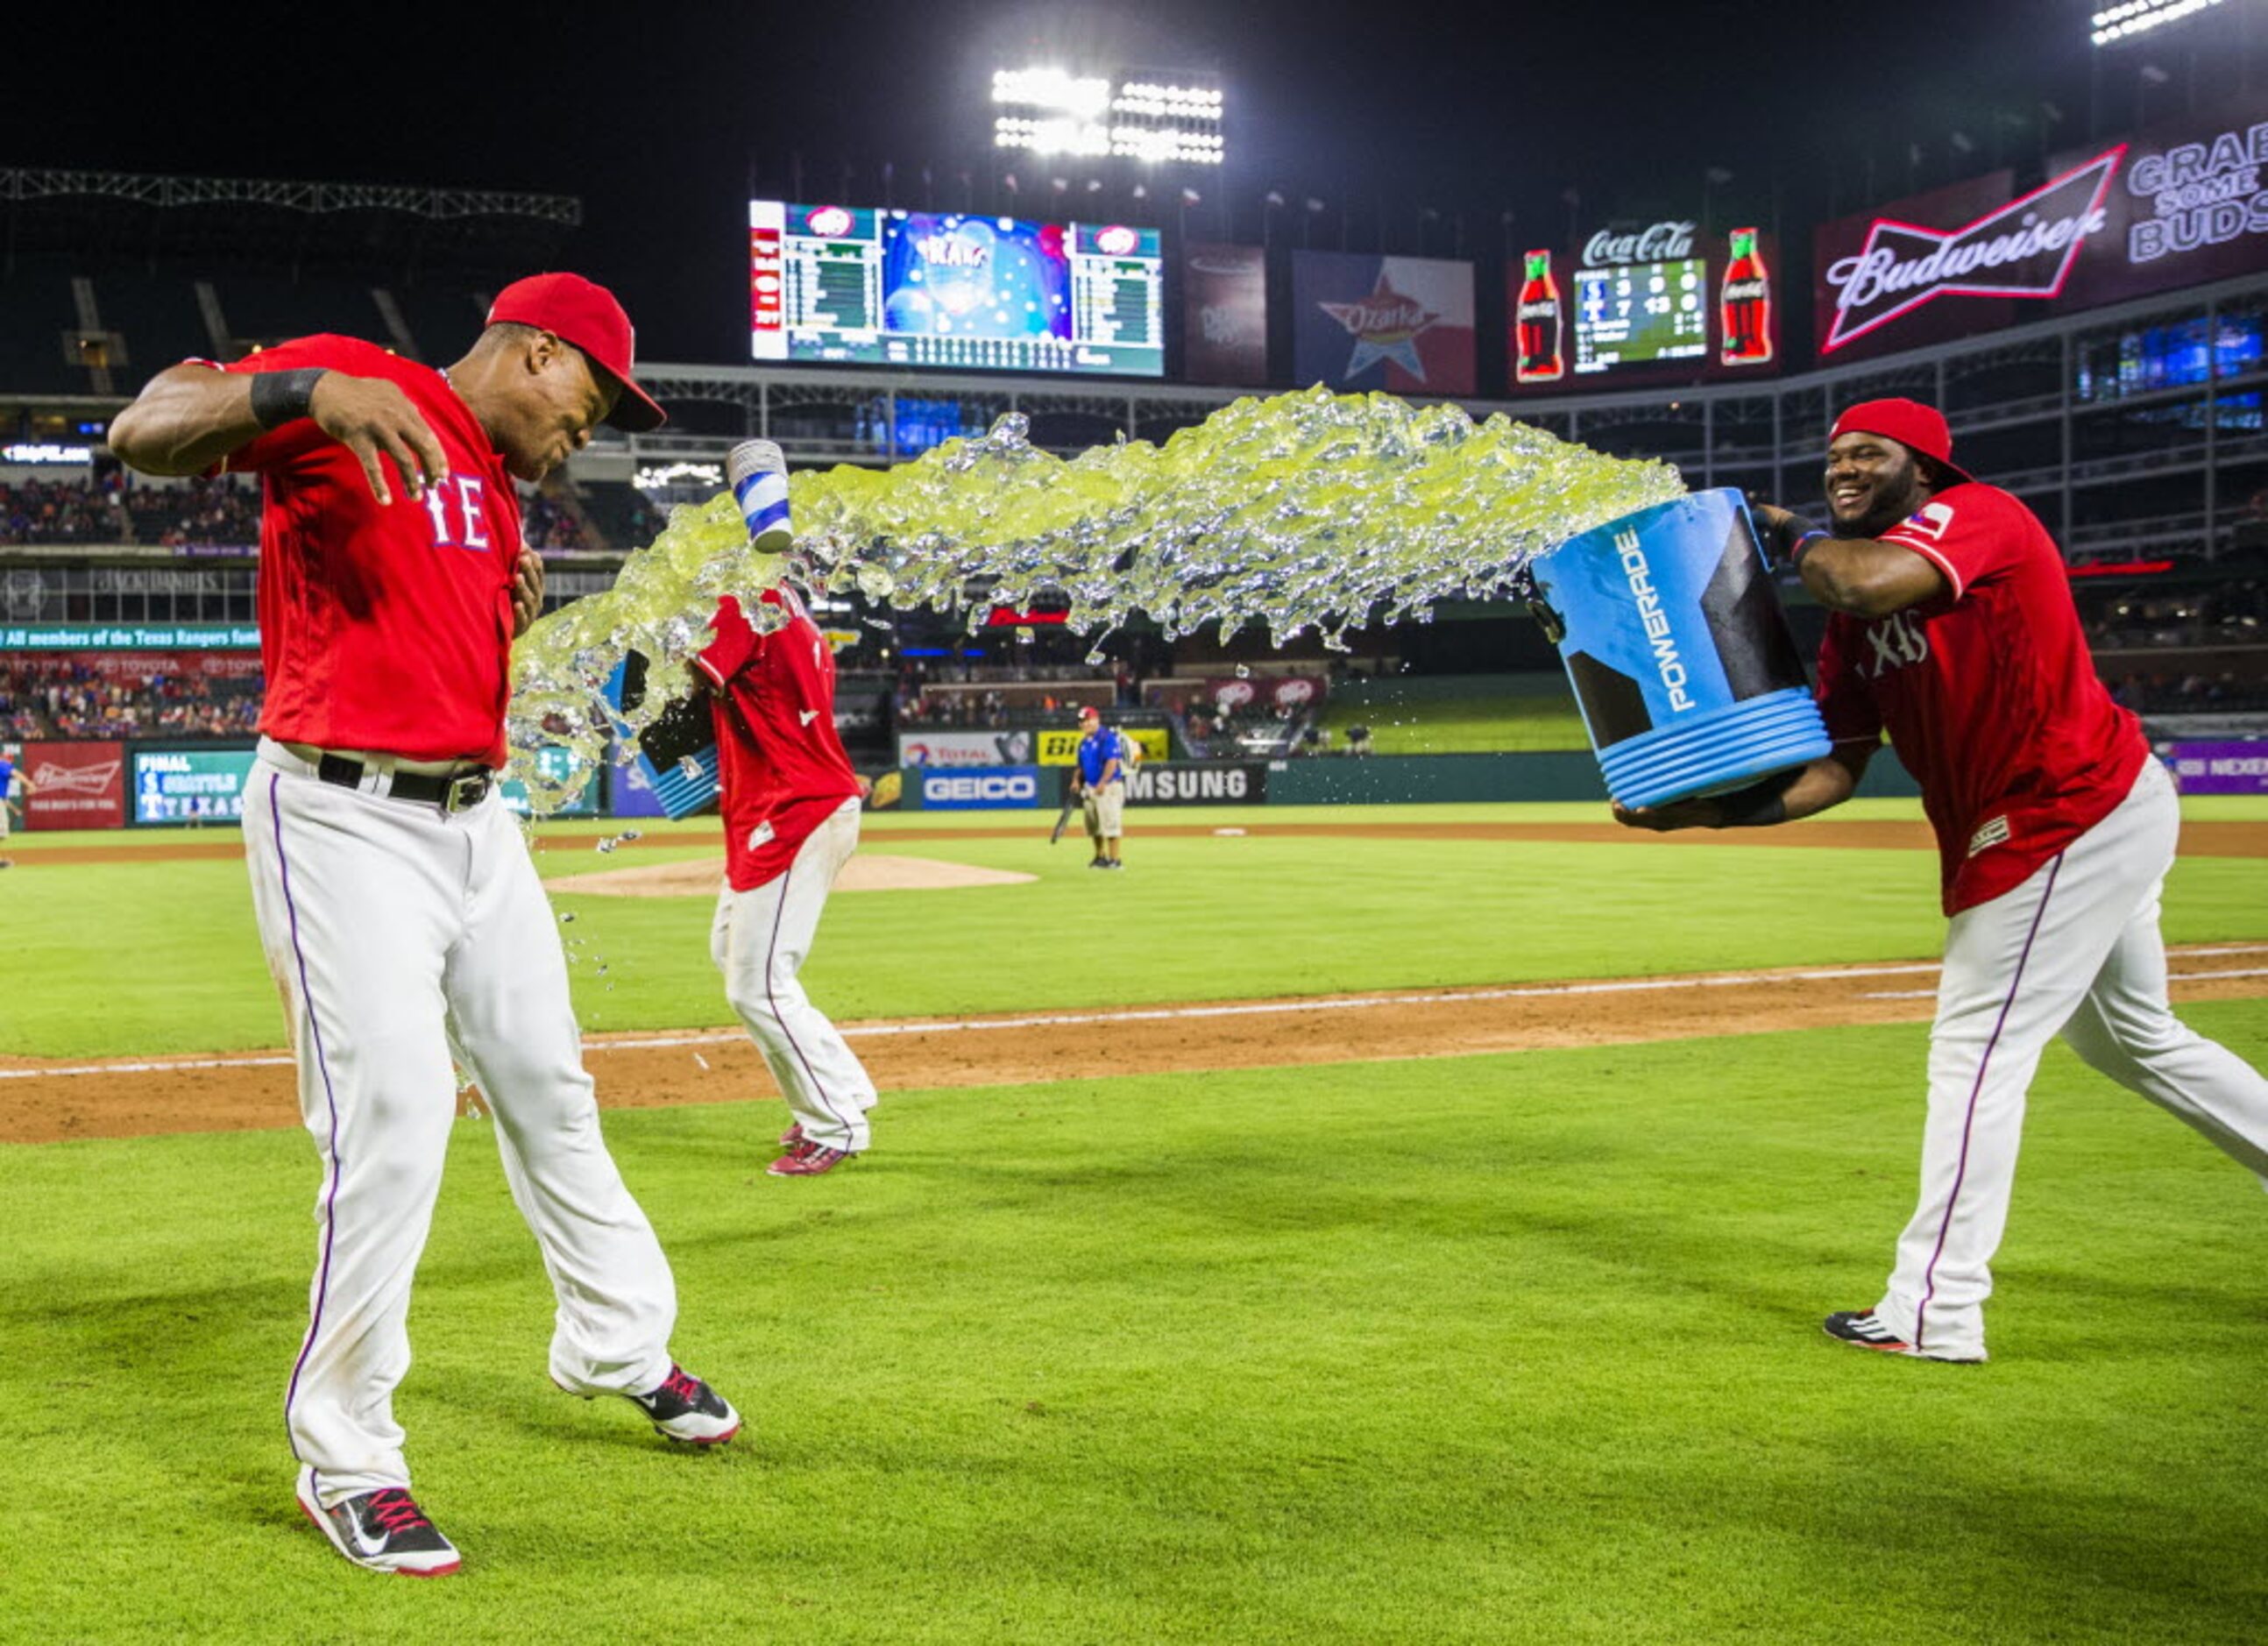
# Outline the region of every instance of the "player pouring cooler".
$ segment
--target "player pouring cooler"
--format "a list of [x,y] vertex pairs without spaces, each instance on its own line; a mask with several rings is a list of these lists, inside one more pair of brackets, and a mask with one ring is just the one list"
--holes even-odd
[[1884,734],[1917,779],[1940,846],[1948,936],[1932,1038],[1919,1205],[1901,1237],[1886,1292],[1873,1309],[1830,1315],[1828,1333],[1859,1347],[1947,1361],[1982,1361],[1990,1265],[2007,1218],[2026,1094],[2043,1048],[2058,1032],[2095,1068],[2168,1110],[2268,1179],[2268,1081],[2238,1057],[2185,1028],[2170,1011],[2158,909],[2180,822],[2174,788],[2132,714],[2114,704],[2094,670],[2058,548],[2023,503],[1955,467],[1945,418],[1928,406],[1893,398],[1852,406],[1834,424],[1824,476],[1832,529],[1771,506],[1756,510],[1760,528],[1831,615],[1819,655],[1818,701],[1835,747],[1831,756],[1731,795],[1616,814],[1624,823],[1656,830],[1769,825],[1814,815],[1849,799]]

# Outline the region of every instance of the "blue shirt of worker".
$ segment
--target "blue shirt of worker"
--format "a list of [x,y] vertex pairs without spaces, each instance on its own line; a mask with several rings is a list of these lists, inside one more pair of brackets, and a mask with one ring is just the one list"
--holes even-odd
[[1081,740],[1078,749],[1078,761],[1082,784],[1088,786],[1101,785],[1104,780],[1104,774],[1114,760],[1120,760],[1119,769],[1108,779],[1115,782],[1123,779],[1124,772],[1119,734],[1110,727],[1098,725]]

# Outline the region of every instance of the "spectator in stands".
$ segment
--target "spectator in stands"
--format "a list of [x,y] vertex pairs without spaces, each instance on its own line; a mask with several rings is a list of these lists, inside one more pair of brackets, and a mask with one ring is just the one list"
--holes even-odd
[[98,544],[129,541],[130,533],[122,512],[108,492],[88,479],[70,481],[0,482],[0,543],[21,544],[81,543]]

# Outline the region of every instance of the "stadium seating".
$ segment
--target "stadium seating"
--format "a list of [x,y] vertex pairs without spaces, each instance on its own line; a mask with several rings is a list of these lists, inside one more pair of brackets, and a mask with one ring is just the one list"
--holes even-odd
[[26,657],[0,664],[0,722],[12,739],[108,737],[169,739],[249,736],[257,726],[263,686],[256,675],[232,680],[181,675],[166,653],[152,653],[122,668],[114,656],[102,670],[70,654]]

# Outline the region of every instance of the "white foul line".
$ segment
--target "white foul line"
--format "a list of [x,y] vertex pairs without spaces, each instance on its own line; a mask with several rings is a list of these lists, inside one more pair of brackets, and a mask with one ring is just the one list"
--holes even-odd
[[[840,1031],[849,1038],[1291,1014],[1363,1008],[1726,987],[1908,975],[1937,971],[1938,963],[1911,963],[1869,966],[1628,979],[1394,995],[1376,995],[1027,1015],[1022,1017],[844,1025]],[[25,1069],[0,1069],[0,1081],[223,1068],[291,1067],[293,1058],[271,1054]],[[737,1043],[747,1037],[740,1031],[711,1031],[674,1036],[584,1041],[585,1053],[620,1050],[665,1049]],[[2268,968],[2169,974],[2174,981],[2268,976]],[[2252,944],[2180,950],[2183,958],[2268,952],[2268,945]],[[1863,993],[1859,1000],[1930,999],[1936,990]]]

